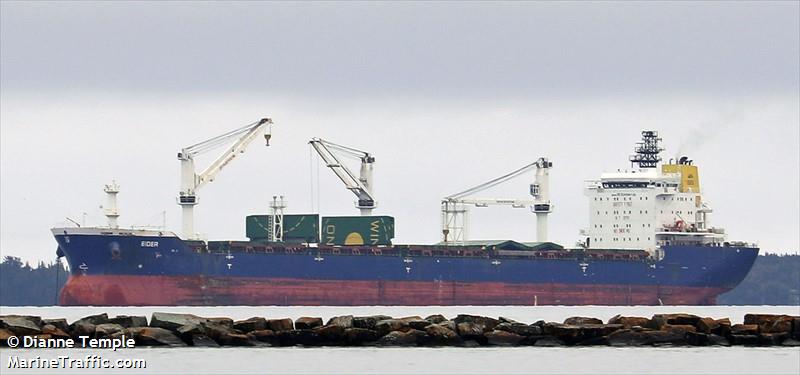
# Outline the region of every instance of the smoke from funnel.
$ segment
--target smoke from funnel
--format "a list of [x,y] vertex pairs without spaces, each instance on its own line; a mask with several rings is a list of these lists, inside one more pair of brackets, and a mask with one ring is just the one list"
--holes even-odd
[[683,142],[678,146],[674,155],[674,159],[677,160],[688,153],[696,153],[706,144],[712,141],[724,132],[734,124],[741,123],[743,119],[743,115],[739,109],[736,109],[722,114],[713,119],[702,122],[695,127],[689,130],[688,136],[684,138]]

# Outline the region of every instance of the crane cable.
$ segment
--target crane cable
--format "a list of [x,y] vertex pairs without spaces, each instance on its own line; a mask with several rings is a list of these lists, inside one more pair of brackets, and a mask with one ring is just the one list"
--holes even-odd
[[345,146],[341,145],[318,138],[314,138],[311,142],[318,142],[332,149],[344,152],[346,154],[343,156],[349,156],[356,157],[360,159],[370,156],[368,152]]
[[462,198],[467,195],[490,188],[514,178],[538,165],[539,161],[537,161],[522,167],[507,174],[494,179],[487,182],[461,192],[447,196],[445,199],[449,200]]
[[192,154],[197,154],[205,152],[218,147],[222,144],[226,142],[231,138],[251,130],[260,124],[260,121],[256,121],[234,130],[187,147],[183,149],[186,152]]

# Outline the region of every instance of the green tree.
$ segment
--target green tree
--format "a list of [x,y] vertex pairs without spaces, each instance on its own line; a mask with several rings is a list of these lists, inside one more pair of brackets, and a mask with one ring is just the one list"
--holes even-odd
[[68,273],[61,262],[57,260],[51,263],[39,262],[36,268],[32,268],[27,262],[23,264],[20,258],[6,255],[0,262],[0,306],[44,306],[58,304],[58,294],[66,281]]
[[758,257],[746,278],[734,289],[727,293],[720,295],[717,302],[721,305],[800,305],[800,255],[786,255],[766,254]]

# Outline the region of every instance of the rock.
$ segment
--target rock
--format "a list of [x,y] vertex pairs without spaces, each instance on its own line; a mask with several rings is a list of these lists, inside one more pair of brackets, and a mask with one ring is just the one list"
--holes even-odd
[[771,326],[766,326],[761,330],[768,333],[786,333],[790,335],[792,334],[793,326],[793,322],[794,318],[789,316],[783,316],[783,317],[776,319]]
[[312,329],[316,327],[322,326],[323,322],[321,318],[317,317],[299,317],[295,322],[295,329]]
[[220,345],[216,342],[207,336],[200,334],[191,336],[190,345],[194,347],[220,347]]
[[754,334],[733,334],[733,333],[729,336],[730,342],[733,345],[758,346],[759,344],[759,336]]
[[714,330],[718,328],[720,324],[712,318],[704,317],[699,320],[695,326],[697,332],[701,332],[706,334],[710,334]]
[[448,320],[438,323],[437,325],[444,327],[451,330],[455,332],[457,331],[456,323],[450,320]]
[[295,346],[299,345],[304,346],[317,346],[323,344],[320,335],[316,332],[312,330],[289,330],[285,331],[276,332],[280,340],[280,345],[285,346]]
[[344,327],[337,325],[327,325],[325,326],[318,327],[313,330],[321,339],[323,341],[330,344],[340,344],[343,339],[346,329]]
[[411,329],[405,333],[408,335],[414,336],[418,345],[424,345],[430,342],[430,338],[425,331]]
[[462,339],[467,340],[476,340],[481,341],[485,339],[483,335],[485,330],[483,325],[471,322],[463,322],[456,325],[456,332]]
[[70,333],[69,331],[70,336],[77,339],[80,336],[87,336],[94,337],[96,326],[88,322],[83,322],[79,321],[74,323],[70,326]]
[[376,315],[372,316],[368,316],[358,317],[353,318],[353,327],[374,330],[376,325],[379,321],[384,320],[392,319],[392,317],[384,315]]
[[[579,338],[582,340],[591,340],[607,336],[614,332],[625,328],[620,324],[585,324],[578,326],[580,329],[580,334]],[[599,344],[601,341],[590,341],[582,344],[586,345],[592,345]]]
[[128,328],[123,331],[127,332],[135,341],[137,346],[158,346],[181,347],[188,346],[171,331],[163,328],[155,327],[135,327],[133,328]]
[[231,318],[223,317],[213,317],[211,318],[200,318],[203,319],[207,323],[228,328],[228,329],[232,329],[233,327],[234,322]]
[[434,314],[436,315],[431,315],[426,317],[424,320],[426,320],[434,324],[438,324],[447,320],[444,316],[439,314]]
[[744,318],[744,325],[755,325],[759,326],[759,331],[765,333],[792,332],[792,322],[794,317],[786,315],[760,314],[746,314]]
[[542,331],[541,327],[533,325],[528,325],[521,323],[515,323],[505,322],[498,324],[495,328],[495,330],[500,330],[513,333],[522,336],[541,335]]
[[82,322],[90,323],[96,326],[96,325],[110,323],[108,316],[105,312],[101,314],[93,315],[84,317],[80,319],[73,323],[73,324],[77,323]]
[[535,341],[535,342],[534,346],[541,347],[558,347],[565,346],[564,342],[556,338],[552,337],[544,337]]
[[795,317],[793,318],[792,327],[792,337],[795,339],[800,340],[800,317]]
[[174,332],[186,342],[190,344],[194,335],[202,335],[207,336],[213,340],[219,342],[223,336],[229,333],[241,333],[243,332],[212,322],[202,322],[198,323],[191,323],[180,327],[176,330]]
[[709,345],[708,334],[704,333],[691,332],[687,332],[685,336],[687,343],[692,346],[705,346]]
[[709,345],[716,346],[730,346],[730,342],[724,337],[719,335],[713,334],[709,334],[708,336],[707,334],[708,343]]
[[484,337],[485,336],[489,345],[498,346],[515,346],[519,344],[522,340],[524,336],[509,332],[500,330],[495,330],[490,332],[484,333]]
[[266,329],[262,330],[251,331],[248,335],[253,339],[260,342],[267,343],[271,345],[280,345],[280,340],[277,334],[273,331]]
[[457,325],[465,322],[477,324],[483,327],[484,332],[488,332],[493,330],[500,322],[496,319],[480,316],[462,314],[453,319],[453,320]]
[[678,314],[657,314],[653,316],[650,322],[649,327],[657,330],[661,329],[663,325],[667,324],[674,325],[688,325],[695,326],[701,318],[699,316],[688,314],[680,313]]
[[729,318],[724,318],[715,320],[715,323],[718,324],[718,327],[712,328],[711,333],[722,336],[728,336],[731,332],[731,328],[732,326]]
[[580,346],[589,346],[608,345],[608,340],[606,336],[598,336],[596,337],[592,337],[586,338],[576,343],[575,344],[575,345]]
[[599,339],[623,328],[624,326],[620,324],[591,324],[575,325],[555,323],[546,323],[543,329],[543,334],[554,337],[568,344],[597,345],[604,343],[606,339]]
[[208,319],[199,317],[191,314],[180,314],[170,313],[154,312],[151,317],[149,326],[155,328],[161,328],[175,332],[180,327],[193,324],[201,324],[207,322]]
[[428,320],[411,320],[407,321],[408,324],[411,328],[419,330],[424,331],[427,326],[431,324]]
[[696,332],[697,330],[694,325],[678,325],[666,324],[661,327],[661,331],[665,331],[674,332],[680,334],[684,334],[687,332]]
[[257,317],[253,317],[248,319],[239,321],[235,321],[233,324],[233,328],[240,331],[245,332],[249,332],[259,330],[265,330],[268,326],[266,318]]
[[218,342],[222,336],[228,333],[241,333],[239,332],[234,332],[232,327],[223,324],[219,324],[214,322],[209,321],[198,325],[201,327],[203,333]]
[[474,340],[468,340],[462,342],[461,346],[467,348],[471,348],[480,347],[481,345],[481,344]]
[[685,335],[667,331],[661,331],[647,330],[637,331],[624,329],[613,332],[608,337],[608,343],[612,346],[631,346],[654,345],[674,344],[677,345],[686,344]]
[[759,336],[759,344],[765,346],[776,346],[781,345],[783,341],[789,338],[790,336],[788,332],[780,332],[778,333],[761,333]]
[[375,329],[379,335],[383,336],[391,332],[395,331],[406,330],[409,328],[409,324],[407,321],[396,319],[388,319],[386,320],[382,320],[375,324]]
[[398,318],[398,320],[406,321],[407,322],[423,320],[420,316],[408,316],[406,317]]
[[435,345],[457,345],[463,342],[461,338],[455,331],[448,328],[444,326],[437,324],[431,324],[425,328],[425,333],[429,336],[430,340],[430,344]]
[[0,346],[7,346],[7,339],[12,336],[16,336],[14,333],[9,330],[4,328],[0,328]]
[[498,320],[501,324],[504,323],[519,323],[519,322],[510,318],[500,316],[499,318],[498,316]]
[[800,346],[800,340],[790,338],[783,341],[782,346],[792,347],[796,347]]
[[32,335],[41,333],[42,319],[36,316],[5,315],[7,316],[0,316],[0,327],[8,330],[17,336],[26,335]]
[[602,320],[596,318],[586,317],[570,317],[566,319],[565,318],[564,324],[569,325],[597,324],[599,325],[603,324]]
[[326,325],[335,325],[340,326],[346,329],[348,328],[352,328],[355,326],[353,325],[354,317],[351,315],[347,315],[345,316],[339,316],[331,318]]
[[289,318],[285,318],[283,319],[274,319],[266,320],[266,328],[276,332],[283,331],[293,330],[294,329],[293,325],[293,321]]
[[205,334],[205,327],[201,324],[188,324],[178,328],[175,332],[181,337],[190,337],[196,335]]
[[617,315],[608,320],[608,324],[621,324],[625,329],[629,329],[635,326],[645,327],[650,325],[650,319],[642,317],[629,317]]
[[731,334],[740,335],[757,335],[759,332],[759,326],[754,324],[736,324],[731,327]]
[[66,332],[70,331],[69,324],[68,324],[66,319],[43,319],[42,321],[42,325],[51,325],[65,332]]
[[42,334],[49,334],[51,337],[61,339],[68,339],[72,337],[60,328],[50,324],[45,324],[42,328]]
[[357,346],[377,341],[380,337],[376,331],[364,328],[349,328],[345,329],[343,334],[345,343],[349,345]]
[[118,324],[110,323],[100,324],[95,326],[95,338],[101,338],[105,337],[110,336],[115,333],[123,331],[126,328]]
[[380,346],[415,346],[427,336],[425,333],[418,330],[410,329],[406,332],[398,331],[392,331],[378,339],[379,340],[375,343]]
[[205,331],[201,325],[197,324],[188,324],[190,325],[183,326],[177,329],[175,333],[179,337],[187,344],[192,345],[193,340],[194,336],[206,336]]
[[108,319],[109,323],[117,324],[125,328],[138,327],[145,327],[149,325],[145,316],[132,316],[120,315],[113,318]]
[[520,341],[519,345],[522,346],[531,346],[535,345],[536,340],[540,339],[547,336],[541,335],[532,335],[530,336],[525,336],[524,335],[523,340]]
[[548,322],[543,326],[543,332],[545,335],[555,337],[562,341],[573,343],[579,341],[580,329],[578,326],[561,324],[562,323]]
[[219,337],[219,344],[226,346],[258,346],[257,341],[246,334],[240,333],[228,332]]

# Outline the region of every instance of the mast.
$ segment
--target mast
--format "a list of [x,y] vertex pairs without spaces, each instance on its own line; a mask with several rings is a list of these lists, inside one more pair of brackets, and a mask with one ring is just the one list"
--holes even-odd
[[106,204],[104,208],[104,214],[107,218],[109,228],[118,228],[118,217],[120,216],[117,204],[117,195],[119,192],[119,186],[116,182],[112,180],[112,183],[104,186],[104,191],[106,194]]
[[659,145],[660,138],[657,131],[642,131],[642,142],[637,143],[635,149],[635,154],[630,156],[630,159],[632,166],[638,164],[639,169],[650,168],[656,168],[661,159],[659,153],[664,150]]

